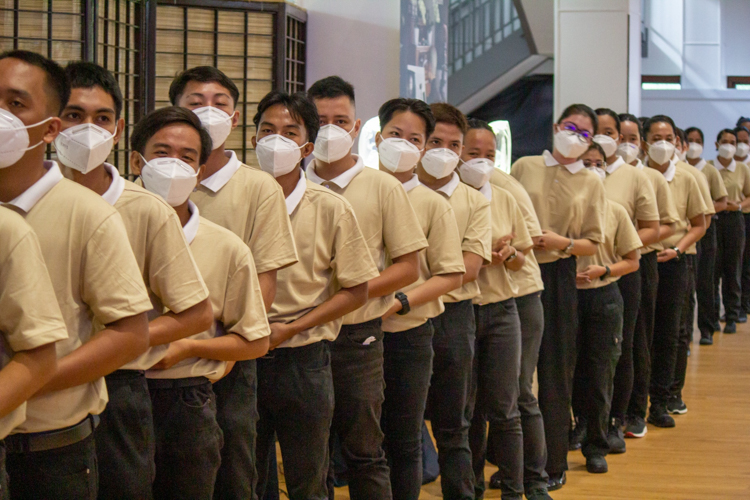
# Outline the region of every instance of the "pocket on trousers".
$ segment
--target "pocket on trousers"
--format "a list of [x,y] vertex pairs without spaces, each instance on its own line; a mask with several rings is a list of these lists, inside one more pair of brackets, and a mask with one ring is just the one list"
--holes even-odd
[[[312,358],[305,363],[303,367],[304,371],[308,373],[316,373],[323,372],[329,369],[331,363],[330,352],[326,347],[322,352],[316,353],[317,355]],[[323,349],[323,346],[318,347]]]
[[193,409],[202,409],[211,406],[212,400],[214,396],[213,392],[210,387],[196,386],[198,387],[184,389],[180,390],[180,400],[183,406]]
[[371,348],[378,344],[382,344],[384,336],[382,329],[368,328],[363,328],[361,329],[355,329],[352,331],[346,333],[346,337],[349,344],[355,345],[363,349]]

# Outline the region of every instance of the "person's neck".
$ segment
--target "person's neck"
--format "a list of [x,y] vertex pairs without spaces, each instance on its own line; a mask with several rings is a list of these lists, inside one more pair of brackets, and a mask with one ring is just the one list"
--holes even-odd
[[651,158],[649,158],[648,163],[649,167],[657,170],[663,174],[666,172],[669,167],[671,162],[669,161],[662,165],[659,165],[654,162]]
[[354,156],[350,151],[346,156],[339,160],[330,163],[326,163],[316,159],[314,163],[312,164],[317,176],[325,180],[330,180],[339,176],[356,165],[357,161]]
[[183,204],[173,207],[179,218],[180,222],[183,227],[189,222],[191,216],[189,208],[189,200],[186,200]]
[[105,194],[110,187],[113,180],[108,171],[102,165],[95,168],[90,172],[84,174],[74,169],[70,169],[74,182],[88,188],[101,196]]
[[393,176],[403,184],[411,180],[414,174],[414,168],[404,172],[393,172],[384,167],[381,162],[379,165],[379,170],[389,174]]
[[226,156],[225,151],[225,146],[223,143],[220,147],[212,151],[206,163],[205,170],[204,178],[208,178],[217,172],[222,168],[229,162],[230,158]]
[[619,157],[615,154],[606,159],[607,164],[608,166],[613,164],[617,161]]
[[561,165],[566,165],[574,163],[577,161],[577,158],[568,158],[564,156],[556,149],[554,149],[552,153],[553,158]]
[[732,160],[731,158],[729,159],[727,159],[721,156],[718,156],[717,158],[719,162],[722,166],[727,167],[731,164]]
[[701,160],[701,157],[693,158],[689,158],[688,156],[687,161],[688,163],[693,166],[697,165]]
[[276,180],[281,187],[285,198],[288,198],[297,186],[300,180],[300,168],[299,163],[290,173],[277,177],[276,176]]
[[0,202],[5,203],[12,201],[23,193],[42,178],[47,172],[44,166],[44,149],[40,148],[40,153],[34,155],[35,151],[30,151],[15,164],[8,167],[0,169]]
[[735,155],[734,160],[738,162],[742,162],[744,161],[746,157],[745,158],[741,158],[736,156]]
[[437,179],[425,171],[421,163],[418,163],[416,171],[420,182],[433,190],[437,190],[448,184],[452,180],[453,176],[452,174],[447,176],[440,179]]

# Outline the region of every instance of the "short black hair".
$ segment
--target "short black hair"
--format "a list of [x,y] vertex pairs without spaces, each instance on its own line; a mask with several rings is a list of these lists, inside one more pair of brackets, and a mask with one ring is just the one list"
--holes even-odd
[[750,136],[750,129],[746,128],[748,127],[741,126],[739,126],[734,129],[734,130],[736,137],[740,131],[743,131],[749,134]]
[[305,127],[308,136],[307,141],[314,143],[320,126],[319,117],[315,106],[305,93],[301,92],[291,94],[277,90],[275,90],[265,95],[258,105],[257,112],[252,120],[258,129],[261,118],[264,112],[274,105],[282,105],[288,110],[294,119],[302,123]]
[[355,103],[355,94],[353,85],[338,76],[330,76],[317,81],[308,89],[307,94],[311,100],[320,99],[330,99],[345,96],[349,98],[354,105]]
[[201,143],[200,154],[200,165],[205,164],[212,151],[212,141],[210,135],[202,125],[199,118],[189,109],[176,106],[168,106],[151,112],[139,121],[135,126],[132,133],[130,141],[131,149],[137,151],[143,155],[145,151],[145,147],[149,140],[160,130],[168,126],[175,124],[185,124],[196,130],[199,134]]
[[379,109],[378,116],[381,130],[392,120],[393,116],[397,113],[408,111],[420,117],[425,124],[425,142],[434,131],[435,125],[435,118],[432,111],[427,103],[421,100],[410,98],[396,98],[385,102]]
[[592,150],[596,150],[597,152],[601,154],[602,158],[606,161],[606,157],[607,157],[602,147],[596,142],[594,141],[593,140],[584,154]]
[[52,60],[34,52],[23,50],[14,50],[3,52],[0,56],[0,60],[8,58],[12,58],[17,59],[41,69],[46,73],[45,85],[47,95],[55,100],[59,108],[56,115],[59,115],[67,104],[70,94],[70,87],[65,72],[60,65]]
[[592,108],[584,104],[573,104],[565,108],[557,122],[558,125],[564,120],[569,117],[575,115],[581,115],[588,116],[592,123],[594,134],[598,126],[598,121],[596,113],[594,112]]
[[596,108],[595,112],[597,116],[610,116],[615,122],[617,132],[619,133],[621,129],[620,130],[621,121],[617,113],[615,113],[612,109],[608,108]]
[[647,119],[643,126],[643,131],[645,135],[641,137],[644,138],[650,132],[651,128],[654,124],[662,122],[667,123],[672,127],[674,133],[676,134],[677,127],[675,125],[674,121],[669,116],[663,115],[656,115]]
[[686,139],[691,133],[696,132],[700,135],[702,144],[703,143],[705,143],[705,139],[703,131],[699,128],[694,126],[691,126],[685,130],[685,135]]
[[734,135],[736,140],[737,138],[737,129],[725,128],[724,127],[717,135],[716,142],[719,142],[725,134],[729,134]]
[[492,128],[486,121],[479,119],[474,118],[470,118],[467,122],[468,126],[468,130],[486,130],[492,133],[493,139],[497,146],[497,140],[495,131]]
[[456,107],[446,102],[437,102],[429,105],[436,123],[446,123],[455,126],[460,129],[464,136],[468,131],[468,124],[466,116]]
[[217,83],[228,90],[232,98],[234,107],[236,108],[240,95],[238,88],[233,81],[217,68],[210,66],[197,66],[186,70],[177,75],[170,85],[169,92],[169,98],[172,105],[176,105],[179,98],[183,93],[188,83],[194,81],[205,83]]
[[88,89],[97,86],[111,96],[114,102],[116,119],[120,119],[123,103],[123,99],[119,84],[111,72],[95,63],[82,61],[78,61],[67,64],[65,70],[71,89],[83,88]]
[[737,120],[736,127],[740,127],[744,123],[750,122],[750,118],[742,116]]
[[680,140],[683,145],[686,141],[686,137],[684,132],[681,128],[677,128],[676,127],[675,132],[677,136]]
[[623,122],[628,121],[636,124],[638,128],[639,136],[643,139],[643,130],[642,123],[639,118],[632,114],[628,113],[623,113],[619,115],[620,125]]

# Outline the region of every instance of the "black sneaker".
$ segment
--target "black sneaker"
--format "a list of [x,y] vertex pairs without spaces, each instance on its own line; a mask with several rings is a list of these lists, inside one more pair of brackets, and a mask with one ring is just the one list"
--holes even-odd
[[569,434],[569,451],[573,451],[581,449],[582,443],[585,437],[586,433],[586,421],[581,418],[575,418],[575,425],[570,429]]
[[648,419],[648,423],[662,428],[671,428],[675,427],[675,422],[673,418],[669,415],[667,411],[666,406],[653,406],[652,404],[649,414]]
[[721,326],[719,322],[717,321],[713,326],[714,333],[715,332],[721,332]]
[[726,334],[732,334],[736,333],[736,323],[732,321],[726,323],[723,332]]
[[552,475],[551,474],[548,480],[547,489],[549,492],[561,489],[565,485],[567,480],[565,471],[560,474]]
[[648,430],[645,422],[643,418],[639,416],[628,416],[628,423],[625,429],[625,437],[630,438],[641,438],[645,436]]
[[595,455],[586,458],[586,468],[589,473],[595,474],[604,473],[608,472],[608,465],[606,460],[604,456],[599,455]]
[[526,500],[553,500],[551,496],[548,493],[547,489],[542,487],[543,488],[535,488],[526,492]]
[[678,397],[674,398],[670,398],[667,405],[667,409],[669,413],[674,414],[686,414],[688,410],[687,407],[681,398]]
[[607,439],[610,449],[610,454],[621,454],[626,452],[626,445],[622,429],[622,421],[618,418],[612,418],[608,431]]
[[492,474],[490,478],[488,485],[490,489],[501,489],[502,487],[502,475],[500,471],[499,470]]
[[743,310],[741,310],[739,314],[739,319],[738,317],[737,323],[742,323],[740,324],[747,323],[748,319],[747,313]]
[[713,338],[709,336],[710,337],[701,337],[700,341],[699,342],[700,345],[713,345]]

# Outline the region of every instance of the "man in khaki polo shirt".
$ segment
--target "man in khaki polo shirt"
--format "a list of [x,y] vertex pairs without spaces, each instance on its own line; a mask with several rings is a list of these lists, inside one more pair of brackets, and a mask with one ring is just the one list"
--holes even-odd
[[426,152],[416,169],[420,182],[447,199],[456,216],[465,269],[461,287],[443,295],[445,311],[433,319],[435,334],[433,340],[434,360],[427,407],[427,416],[430,420],[437,445],[443,495],[447,498],[468,498],[474,495],[474,476],[469,438],[469,404],[474,347],[476,338],[476,323],[472,301],[480,292],[477,280],[481,266],[492,263],[492,232],[489,201],[478,191],[460,182],[456,169],[468,126],[464,115],[453,106],[443,103],[430,105],[437,124],[425,147]]
[[[146,314],[152,307],[120,217],[116,210],[91,191],[63,178],[57,163],[44,161],[44,144],[52,143],[60,129],[59,113],[64,107],[70,93],[65,72],[52,61],[30,52],[16,51],[0,55],[0,110],[7,121],[25,131],[6,141],[5,168],[0,169],[0,200],[21,214],[36,232],[70,337],[57,343],[58,369],[54,377],[27,404],[27,418],[5,442],[9,452],[7,466],[13,498],[97,498],[97,469],[93,431],[108,399],[103,377],[141,355],[148,346],[148,327]],[[97,332],[93,320],[104,326]]]
[[52,378],[57,365],[56,360],[55,343],[68,338],[67,330],[55,296],[36,235],[20,216],[11,210],[0,207],[0,312],[0,335],[2,339],[0,346],[0,498],[9,498],[7,477],[5,469],[6,453],[3,438],[26,419],[26,401]]
[[329,437],[333,415],[334,391],[329,344],[338,336],[344,316],[367,303],[368,282],[380,274],[369,256],[368,248],[351,205],[342,197],[306,179],[301,169],[301,160],[312,153],[319,126],[319,118],[314,104],[303,95],[272,91],[260,101],[254,120],[258,133],[253,139],[261,168],[274,176],[284,192],[288,214],[293,228],[299,262],[279,272],[278,292],[269,315],[272,333],[270,343],[272,351],[258,362],[258,402],[260,417],[258,429],[259,498],[264,498],[269,485],[266,467],[276,467],[267,458],[277,435],[281,449],[288,494],[291,499],[323,500],[328,498]]
[[[544,317],[540,294],[544,287],[536,258],[533,249],[525,255],[525,261],[521,269],[511,274],[511,279],[517,288],[515,299],[521,326],[521,352],[518,405],[524,442],[530,444],[524,448],[523,460],[524,464],[523,482],[525,491],[532,495],[537,491],[539,497],[546,490],[548,477],[545,468],[547,460],[543,418],[533,388],[533,379],[537,364],[542,337]],[[469,119],[469,132],[465,136],[462,160],[467,163],[484,161],[493,166],[490,183],[507,191],[513,196],[522,213],[529,235],[533,238],[543,235],[530,197],[518,180],[494,166],[497,146],[494,130],[485,122],[477,119]],[[497,464],[499,459],[493,445],[493,430],[489,430],[487,438],[487,457],[490,462]],[[503,472],[499,471],[491,476],[489,483],[490,488],[499,489],[502,485]],[[468,168],[462,165],[459,170]]]
[[[337,435],[348,469],[349,489],[352,499],[391,498],[389,470],[382,446],[383,436],[380,426],[381,408],[384,396],[382,315],[393,305],[394,293],[418,279],[418,252],[428,246],[416,215],[400,182],[388,174],[364,167],[361,157],[351,154],[351,144],[360,127],[356,115],[353,87],[338,77],[329,77],[313,84],[307,93],[318,109],[321,126],[339,125],[347,132],[344,145],[334,154],[330,151],[314,152],[316,158],[306,169],[308,179],[346,198],[352,206],[380,275],[369,283],[368,301],[364,306],[345,316],[340,335],[331,345],[332,370],[334,383],[335,403],[332,432]],[[385,266],[386,254],[392,259],[392,265]]]
[[[420,251],[420,275],[417,281],[397,292],[392,306],[384,316],[384,374],[386,383],[385,398],[381,422],[385,436],[385,446],[391,468],[391,486],[395,498],[418,498],[422,482],[422,425],[432,370],[434,325],[431,320],[445,311],[441,298],[444,294],[461,287],[463,274],[465,270],[458,229],[453,209],[443,197],[420,183],[415,171],[420,154],[394,169],[393,164],[380,162],[380,170],[391,174],[401,182],[416,213],[429,244],[427,249]],[[385,102],[379,110],[381,129],[376,141],[387,150],[391,143],[400,142],[402,137],[410,137],[416,149],[423,146],[434,130],[434,118],[429,106],[422,100],[398,98]]]
[[61,115],[63,129],[55,142],[58,158],[70,178],[100,195],[120,213],[154,308],[149,313],[150,349],[138,358],[106,377],[109,403],[102,415],[96,438],[98,464],[100,473],[99,498],[149,498],[153,476],[154,436],[151,405],[144,371],[150,368],[165,356],[169,342],[204,331],[210,327],[213,315],[206,288],[183,235],[179,220],[173,209],[160,197],[121,177],[115,167],[103,161],[121,136],[125,120],[121,118],[122,96],[116,80],[110,72],[94,63],[74,61],[65,68],[71,87],[71,96]]
[[[251,250],[263,294],[266,311],[270,310],[275,295],[277,271],[298,261],[282,191],[272,178],[257,169],[241,163],[236,153],[227,149],[231,133],[239,123],[239,112],[236,108],[240,98],[240,92],[234,82],[218,69],[206,65],[186,70],[175,78],[170,87],[169,93],[172,104],[192,109],[200,119],[212,138],[213,148],[205,166],[205,174],[191,198],[205,218],[228,229],[244,240]],[[214,384],[218,408],[218,421],[226,433],[216,491],[217,498],[226,497],[249,498],[256,480],[253,459],[257,414],[255,410],[245,410],[255,406],[255,384],[256,360],[237,362],[227,377]]]

